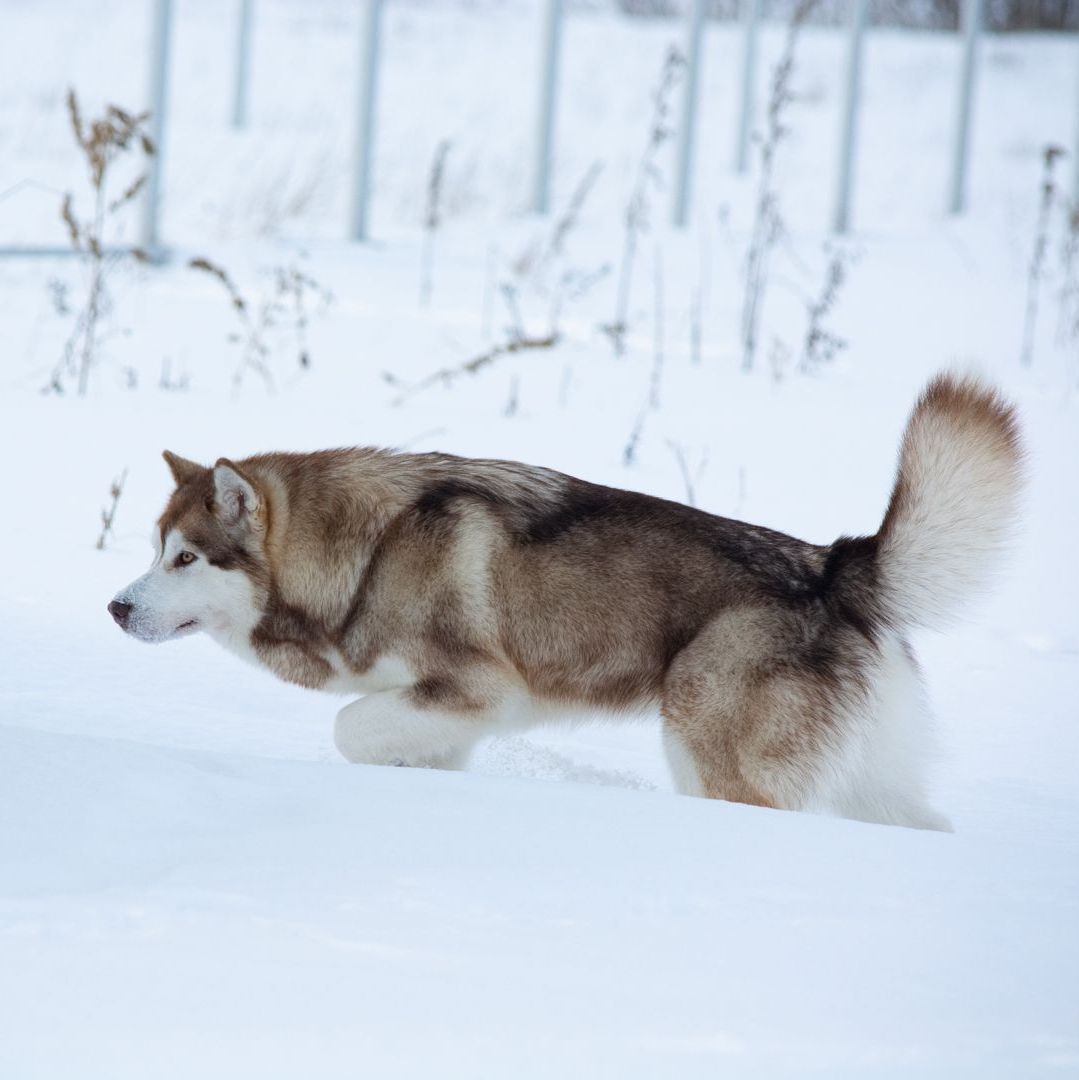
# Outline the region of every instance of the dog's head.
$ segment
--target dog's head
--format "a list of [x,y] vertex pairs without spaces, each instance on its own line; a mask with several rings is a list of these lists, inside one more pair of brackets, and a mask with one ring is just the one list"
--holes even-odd
[[211,469],[166,452],[164,456],[177,486],[154,530],[155,559],[146,573],[119,592],[107,608],[120,627],[141,641],[161,642],[206,629],[216,635],[247,634],[257,621],[268,583],[265,543],[269,512],[266,493],[240,467],[223,458]]

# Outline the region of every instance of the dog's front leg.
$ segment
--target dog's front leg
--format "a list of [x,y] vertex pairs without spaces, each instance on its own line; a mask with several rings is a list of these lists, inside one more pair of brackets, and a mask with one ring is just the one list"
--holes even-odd
[[462,768],[472,747],[496,722],[491,708],[454,708],[444,702],[425,701],[423,694],[415,688],[395,689],[371,694],[346,706],[337,714],[334,735],[336,747],[352,763],[416,766],[453,769]]
[[334,674],[332,666],[314,649],[294,642],[284,641],[268,641],[253,635],[252,639],[258,659],[281,679],[312,689],[321,689]]

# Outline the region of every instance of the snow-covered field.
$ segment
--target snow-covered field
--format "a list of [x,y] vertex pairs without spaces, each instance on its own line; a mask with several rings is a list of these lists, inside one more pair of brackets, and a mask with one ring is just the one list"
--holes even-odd
[[[174,255],[165,267],[117,271],[104,343],[87,399],[41,395],[72,320],[54,311],[55,278],[77,304],[83,279],[71,259],[0,259],[0,449],[6,462],[0,564],[0,1077],[977,1077],[1079,1076],[1079,421],[1077,340],[1058,336],[1062,215],[1054,216],[1032,367],[1018,364],[1043,146],[1075,133],[1075,42],[1045,35],[987,40],[973,146],[970,215],[942,217],[957,42],[944,36],[874,32],[870,40],[849,276],[826,323],[847,346],[815,376],[796,372],[810,300],[823,283],[843,38],[811,28],[802,42],[778,184],[788,235],[775,254],[756,371],[742,375],[737,322],[754,184],[729,173],[739,41],[733,28],[714,26],[707,41],[694,228],[681,235],[665,228],[667,190],[653,195],[653,227],[639,246],[625,357],[596,328],[614,313],[614,273],[561,308],[558,347],[503,358],[479,373],[399,399],[403,387],[503,342],[510,316],[498,285],[513,283],[527,333],[547,333],[553,284],[618,262],[622,214],[647,131],[650,95],[675,24],[577,12],[567,24],[554,203],[562,208],[592,160],[604,166],[558,261],[529,276],[514,271],[551,225],[520,214],[526,192],[537,12],[534,6],[389,5],[372,244],[344,244],[355,5],[338,0],[260,2],[249,131],[227,128],[231,23],[211,0],[178,0],[164,227]],[[604,482],[687,499],[684,461],[697,505],[823,542],[878,527],[905,413],[928,374],[955,363],[981,367],[1019,401],[1032,460],[1024,529],[1000,588],[950,633],[917,640],[940,727],[935,800],[957,829],[942,836],[673,796],[654,727],[587,722],[483,745],[466,773],[346,767],[331,745],[335,700],[280,684],[197,637],[150,649],[120,635],[104,604],[150,561],[149,528],[169,492],[162,448],[206,461],[262,450],[373,443],[531,460]],[[63,243],[58,192],[84,184],[62,107],[69,82],[92,111],[141,99],[145,4],[6,0],[0,7],[0,243]],[[274,391],[250,374],[236,390],[232,313],[218,283],[184,266],[196,254],[210,257],[256,294],[275,266],[297,263],[335,294],[310,320],[310,369],[300,370],[286,327],[271,335]],[[419,305],[426,172],[439,139],[451,138],[429,307]],[[107,550],[93,549],[111,480],[128,474]],[[648,399],[656,348],[663,350],[658,408],[646,414],[632,465],[622,455]],[[760,98],[781,42],[777,27],[763,36]],[[696,295],[701,297],[699,364],[690,345]]]

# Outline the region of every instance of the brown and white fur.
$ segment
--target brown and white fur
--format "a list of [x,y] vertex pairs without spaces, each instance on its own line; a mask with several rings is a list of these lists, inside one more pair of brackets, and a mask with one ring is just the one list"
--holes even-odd
[[890,503],[878,534],[820,546],[650,496],[598,486],[549,470],[516,463],[360,449],[268,454],[204,467],[165,452],[177,487],[157,525],[155,563],[108,605],[116,621],[136,638],[157,642],[204,630],[229,649],[295,684],[359,697],[336,716],[335,743],[350,762],[458,767],[479,738],[575,711],[661,711],[667,754],[678,786],[687,793],[779,808],[825,811],[863,820],[931,828],[947,825],[927,804],[922,779],[928,736],[920,675],[905,636],[911,629],[942,624],[985,582],[1015,515],[1022,457],[1014,411],[996,392],[972,379],[941,376],[928,386],[909,419]]

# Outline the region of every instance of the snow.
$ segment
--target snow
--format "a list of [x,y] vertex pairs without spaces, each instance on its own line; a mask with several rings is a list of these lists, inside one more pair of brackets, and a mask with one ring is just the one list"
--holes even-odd
[[[723,1065],[742,1075],[893,1076],[927,1068],[949,1076],[1013,1076],[1066,1055],[1073,1004],[1064,993],[1073,956],[1059,920],[1069,880],[1053,865],[1066,851],[1046,837],[1025,850],[987,837],[966,843],[957,859],[955,839],[706,803],[655,794],[421,771],[348,768],[10,729],[3,745],[23,814],[5,823],[6,852],[5,1024],[11,1024],[8,1075],[59,1075],[91,1048],[97,1076],[137,1075],[152,1061],[155,1075],[345,1076],[508,1075],[713,1075]],[[42,790],[80,791],[75,819],[69,803],[41,799]]]
[[[218,4],[185,0],[178,13],[164,232],[177,246],[168,266],[117,273],[107,341],[87,399],[40,395],[71,323],[53,313],[45,285],[59,277],[77,299],[81,278],[71,260],[0,260],[0,450],[7,462],[0,564],[0,1077],[458,1076],[1019,1077],[1079,1075],[1079,580],[1074,567],[1079,505],[1075,342],[1057,340],[1059,268],[1052,248],[1032,368],[1017,363],[1043,147],[1074,132],[1074,41],[1042,34],[986,40],[972,158],[971,215],[941,217],[958,43],[952,37],[874,31],[869,41],[850,275],[830,322],[848,348],[813,378],[770,360],[797,352],[822,277],[844,40],[828,29],[805,35],[779,189],[791,236],[776,255],[757,372],[742,376],[736,331],[753,181],[729,175],[739,40],[732,27],[713,27],[705,53],[696,228],[683,236],[665,229],[666,191],[638,253],[627,355],[617,359],[596,325],[613,313],[613,274],[564,310],[558,348],[507,358],[477,375],[394,402],[404,386],[502,341],[507,315],[492,281],[550,226],[520,215],[526,180],[537,6],[389,5],[372,245],[344,244],[353,6],[274,0],[258,5],[251,130],[227,129],[230,40]],[[162,448],[205,461],[262,450],[372,443],[530,460],[603,482],[685,499],[676,449],[686,456],[698,505],[822,542],[876,528],[885,506],[903,417],[928,374],[954,364],[979,366],[1019,402],[1031,460],[1024,529],[998,587],[957,629],[916,640],[939,724],[935,801],[957,828],[943,836],[673,796],[654,721],[625,725],[590,720],[486,744],[464,774],[345,766],[331,744],[335,699],[281,684],[196,637],[150,649],[118,634],[104,604],[150,562],[149,529],[169,490]],[[0,243],[61,243],[55,192],[83,182],[62,111],[67,80],[94,111],[105,100],[136,103],[142,86],[143,5],[8,4],[0,37],[0,193],[31,181],[0,201]],[[560,207],[593,159],[605,169],[567,243],[566,268],[588,271],[618,259],[622,208],[646,133],[649,92],[676,24],[577,12],[567,24],[554,203]],[[336,296],[310,323],[312,369],[300,372],[287,334],[273,337],[274,393],[250,376],[236,391],[232,315],[217,283],[184,267],[205,254],[257,292],[268,268],[297,260]],[[453,137],[431,308],[418,308],[425,173],[439,138]],[[647,416],[633,465],[622,454],[650,391],[657,259],[663,283],[661,406]],[[93,549],[110,481],[129,470],[106,551]],[[519,298],[529,331],[546,330],[550,298],[526,281]],[[704,294],[702,363],[691,363],[689,305]],[[770,27],[762,38],[762,91],[781,36]],[[158,388],[164,357],[190,388]]]

